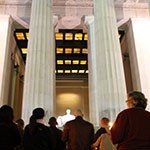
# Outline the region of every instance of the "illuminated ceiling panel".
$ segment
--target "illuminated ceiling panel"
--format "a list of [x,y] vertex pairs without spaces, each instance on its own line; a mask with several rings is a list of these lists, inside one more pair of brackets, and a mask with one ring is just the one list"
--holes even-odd
[[16,35],[17,39],[20,40],[25,40],[24,34],[20,32],[17,32]]
[[72,70],[72,73],[78,73],[78,70]]
[[73,40],[73,33],[65,33],[65,40]]
[[71,60],[65,60],[65,64],[67,65],[71,65]]
[[27,54],[27,48],[23,48],[21,49],[23,54]]
[[61,33],[56,33],[55,35],[55,39],[58,40],[63,40],[63,34]]
[[88,60],[81,60],[80,63],[82,65],[86,65],[87,61]]
[[58,73],[63,73],[63,70],[58,70]]
[[63,48],[56,48],[56,53],[59,54],[63,54]]
[[29,33],[26,33],[26,37],[28,41],[29,35]]
[[65,73],[71,73],[71,70],[65,70]]
[[60,65],[64,64],[63,63],[63,60],[57,60],[57,64]]
[[83,48],[82,51],[83,54],[88,54],[88,49],[87,48]]
[[86,71],[84,70],[79,70],[79,73],[84,73]]
[[80,48],[74,48],[74,53],[76,53],[80,54]]
[[71,54],[72,52],[72,48],[65,48],[65,54]]
[[82,40],[83,34],[81,33],[76,33],[75,36],[75,40]]
[[75,65],[79,64],[79,60],[73,60],[73,64]]
[[84,36],[84,40],[88,40],[88,34],[85,34]]

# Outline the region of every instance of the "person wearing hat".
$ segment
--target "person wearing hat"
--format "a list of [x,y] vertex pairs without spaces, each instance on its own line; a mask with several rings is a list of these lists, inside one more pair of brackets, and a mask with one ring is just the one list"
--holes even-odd
[[56,127],[58,123],[57,122],[55,117],[51,117],[49,120],[48,124],[50,125],[49,128],[51,133],[53,137],[53,145],[55,145],[54,148],[54,150],[65,150],[65,143],[61,140],[62,132],[61,130]]
[[111,137],[112,141],[114,144],[118,144],[117,149],[120,150],[150,150],[150,129],[149,131],[150,123],[150,112],[145,110],[145,109],[147,105],[147,100],[142,92],[137,91],[133,91],[128,94],[126,102],[128,108],[119,113],[111,129]]

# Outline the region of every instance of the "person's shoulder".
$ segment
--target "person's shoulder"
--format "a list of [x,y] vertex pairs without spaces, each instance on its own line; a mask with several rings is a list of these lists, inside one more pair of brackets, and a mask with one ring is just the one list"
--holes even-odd
[[75,122],[75,120],[71,120],[67,122],[65,123],[67,124],[71,124]]
[[64,126],[70,126],[75,123],[75,120],[71,120],[67,122],[66,122]]
[[97,133],[102,132],[106,133],[106,132],[105,128],[101,127],[97,130]]
[[111,137],[110,134],[106,133],[102,133],[101,136],[102,137],[106,138],[110,138]]
[[43,131],[41,130],[49,131],[50,130],[49,127],[44,124],[40,123],[37,123],[37,129]]
[[142,108],[140,108],[136,107],[138,108],[128,108],[120,112],[119,114],[129,113],[136,112],[144,112],[150,114],[150,112]]
[[27,124],[26,126],[25,124],[24,131],[27,131],[29,128],[29,124]]
[[93,127],[93,124],[90,122],[86,120],[82,120],[86,123],[85,124]]
[[56,127],[50,127],[48,128],[58,133],[62,133],[62,130]]
[[131,108],[129,109],[125,109],[123,110],[119,113],[118,114],[117,118],[121,118],[125,116],[127,116],[127,114],[128,114],[132,111]]
[[124,110],[119,113],[118,116],[124,116],[134,114],[132,115],[139,113],[143,113],[141,114],[148,113],[150,116],[150,112],[147,111],[146,113],[146,110],[139,108],[128,108]]
[[57,128],[56,127],[56,131],[59,133],[62,133],[62,130]]
[[134,111],[134,108],[128,108],[123,110],[118,114],[121,115],[126,114],[126,113]]

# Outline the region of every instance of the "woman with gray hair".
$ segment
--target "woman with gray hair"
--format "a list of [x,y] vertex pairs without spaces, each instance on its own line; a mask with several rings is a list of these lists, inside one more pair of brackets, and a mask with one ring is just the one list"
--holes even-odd
[[128,98],[126,101],[128,109],[126,109],[119,113],[114,124],[111,129],[111,135],[112,141],[114,144],[118,144],[117,149],[120,150],[150,150],[150,129],[149,131],[150,123],[150,112],[146,111],[145,109],[147,105],[147,100],[142,92],[137,91],[133,91],[133,92],[128,93]]

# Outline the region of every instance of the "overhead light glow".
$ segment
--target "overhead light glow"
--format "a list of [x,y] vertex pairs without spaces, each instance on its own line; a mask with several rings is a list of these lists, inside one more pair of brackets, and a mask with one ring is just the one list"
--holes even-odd
[[63,60],[57,60],[57,64],[60,65],[64,64],[63,63]]
[[68,64],[70,65],[71,64],[71,60],[65,60],[65,64],[69,65]]
[[62,54],[63,52],[63,48],[57,48],[56,52],[58,53],[56,54]]
[[23,54],[27,54],[27,48],[22,48],[21,50]]
[[72,73],[77,73],[77,70],[72,70]]
[[65,70],[65,73],[70,73],[70,70]]
[[85,34],[84,36],[84,40],[86,40],[87,42],[88,38],[88,34]]
[[74,48],[74,53],[80,53],[80,48]]
[[71,33],[66,33],[65,36],[65,40],[73,40],[73,34]]
[[63,33],[56,33],[55,35],[55,39],[58,40],[63,40]]
[[70,48],[65,48],[65,53],[67,54],[71,54],[72,53],[72,49]]
[[26,33],[26,37],[28,41],[29,38],[29,33]]
[[73,64],[75,65],[79,64],[79,60],[73,60]]
[[81,65],[85,65],[87,61],[85,60],[81,60],[80,63]]
[[79,73],[84,73],[84,70],[79,70]]
[[82,40],[83,34],[81,33],[76,33],[75,36],[75,40]]
[[58,70],[58,73],[63,73],[63,70]]
[[83,48],[82,51],[83,54],[88,54],[88,49],[87,48]]
[[16,36],[18,40],[25,40],[24,34],[20,32],[16,32]]

